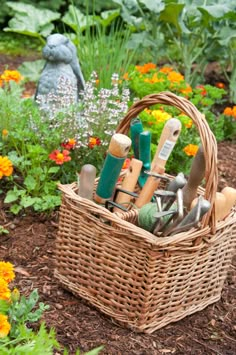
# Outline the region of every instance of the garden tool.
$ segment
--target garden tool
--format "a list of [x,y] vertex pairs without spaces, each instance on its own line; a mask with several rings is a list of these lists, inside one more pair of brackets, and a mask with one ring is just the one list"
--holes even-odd
[[229,214],[233,206],[235,205],[236,201],[236,189],[226,186],[228,187],[222,188],[224,189],[220,192],[225,195],[226,199],[226,204],[225,202],[224,210],[223,219]]
[[90,200],[92,200],[94,187],[94,183],[96,176],[96,169],[93,165],[89,164],[84,164],[86,165],[83,165],[79,176],[78,177],[78,184],[79,186],[78,195],[84,198],[86,198]]
[[97,203],[104,204],[106,200],[110,200],[111,198],[116,184],[122,167],[131,146],[131,139],[127,136],[123,134],[117,133],[112,136],[108,149],[108,152],[105,159],[96,191],[94,199]]
[[176,143],[178,138],[181,131],[181,121],[175,118],[170,118],[166,123],[163,130],[159,140],[157,149],[151,164],[151,170],[153,171],[156,165],[157,164],[158,164],[164,168],[167,161]]
[[197,191],[198,187],[201,183],[205,175],[205,159],[203,149],[200,145],[196,155],[193,160],[191,167],[190,174],[187,183],[183,188],[183,199],[184,207],[188,210],[190,210],[191,204],[194,199],[197,195]]
[[182,232],[198,225],[198,223],[205,213],[207,213],[211,206],[210,202],[202,197],[203,196],[200,196],[196,204],[193,208],[172,231],[171,235]]
[[[183,197],[183,193],[181,189],[178,189],[176,194],[177,198],[177,212],[176,216],[171,217],[165,224],[164,223],[158,231],[163,233],[162,236],[166,236],[171,233],[171,232],[182,220],[184,216]],[[173,221],[170,225],[170,223],[173,218]]]
[[225,187],[221,192],[217,192],[216,195],[215,204],[215,208],[216,220],[219,221],[223,220],[230,212],[232,208],[236,201],[236,189],[229,187]]
[[[174,118],[167,121],[163,129],[159,142],[155,156],[151,165],[151,173],[163,175],[165,171],[165,166],[168,158],[175,144],[180,133],[181,127],[181,123],[178,119],[174,119]],[[135,203],[136,207],[140,208],[147,203],[151,201],[154,192],[158,187],[160,180],[161,179],[157,179],[153,176],[149,176],[138,198]]]
[[135,159],[139,159],[139,136],[142,131],[143,133],[143,126],[141,121],[139,118],[135,118],[131,120],[130,129],[130,133],[134,155]]
[[[133,195],[127,194],[127,191],[133,192],[137,183],[138,178],[140,174],[142,166],[142,161],[134,158],[131,161],[125,176],[121,185],[121,188],[126,191],[124,192],[126,193],[119,191],[116,198],[114,197],[115,202],[120,205],[125,205],[127,208],[129,204],[132,196]],[[114,207],[114,212],[118,211],[119,207]]]
[[[177,192],[178,190],[183,188],[187,182],[187,181],[185,178],[183,173],[181,171],[167,186],[166,190],[169,191]],[[163,203],[163,210],[168,210],[173,202],[173,199],[168,199],[164,197],[162,201]]]
[[150,170],[151,164],[151,133],[148,131],[144,131],[139,134],[139,160],[141,160],[143,164],[141,173],[138,179],[139,184],[141,188],[143,187],[147,180],[147,175],[145,174],[145,170]]

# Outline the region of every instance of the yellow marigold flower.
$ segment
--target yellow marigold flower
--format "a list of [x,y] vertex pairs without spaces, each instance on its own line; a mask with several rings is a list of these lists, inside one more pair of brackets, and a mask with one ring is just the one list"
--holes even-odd
[[184,81],[184,76],[181,74],[177,72],[173,71],[171,71],[168,75],[167,77],[169,81],[174,82],[178,82],[178,83],[182,81]]
[[10,323],[8,321],[8,317],[6,315],[0,314],[0,338],[4,338],[5,337],[9,334],[11,327]]
[[147,63],[142,66],[135,66],[136,70],[140,72],[141,74],[145,74],[149,72],[151,70],[156,68],[156,65],[153,63]]
[[165,74],[167,74],[171,72],[172,70],[173,72],[173,68],[167,66],[163,66],[165,67],[162,67],[159,71]]
[[10,282],[15,278],[14,267],[10,262],[6,262],[0,261],[0,278],[4,279],[8,284]]
[[4,279],[0,278],[0,299],[5,300],[10,300],[11,294],[9,287],[8,289],[8,284]]
[[14,302],[18,301],[20,297],[20,293],[18,289],[16,288],[15,287],[11,293],[11,300]]
[[18,71],[14,70],[5,70],[1,76],[1,79],[6,82],[13,81],[17,82],[18,84],[22,79],[23,81],[23,77]]
[[164,111],[160,110],[154,110],[152,111],[152,115],[156,120],[158,122],[164,122],[170,118],[171,118],[171,115],[168,113]]
[[4,176],[9,176],[11,175],[13,171],[13,167],[12,162],[8,159],[10,158],[6,157],[0,156],[0,179]]
[[196,145],[190,144],[186,146],[183,150],[186,154],[186,155],[191,156],[195,156],[198,150],[198,146]]

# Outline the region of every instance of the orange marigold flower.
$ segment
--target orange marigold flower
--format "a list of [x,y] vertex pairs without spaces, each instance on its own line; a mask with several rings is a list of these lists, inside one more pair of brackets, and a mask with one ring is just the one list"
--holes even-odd
[[7,137],[9,132],[8,131],[7,129],[3,129],[2,132],[2,137],[3,139]]
[[126,80],[130,80],[128,72],[127,72],[123,75],[123,79]]
[[11,294],[10,290],[8,286],[8,283],[2,278],[0,278],[0,299],[3,300],[8,300],[6,301],[10,300]]
[[218,82],[214,85],[217,87],[223,89],[225,88],[225,84],[221,82]]
[[230,107],[226,107],[223,112],[224,115],[228,116],[232,116],[233,114],[233,109]]
[[180,90],[180,92],[186,95],[187,95],[192,92],[192,87],[189,85],[187,85],[186,88]]
[[0,87],[4,86],[3,85],[3,80],[1,79],[1,75],[0,78]]
[[167,75],[168,80],[172,82],[176,82],[178,83],[182,81],[184,81],[184,76],[181,74],[177,72],[173,71],[171,71],[170,73],[169,71],[168,77]]
[[141,74],[145,74],[149,72],[151,70],[156,68],[156,65],[153,63],[147,63],[142,66],[135,66],[136,70],[140,72]]
[[14,70],[5,70],[1,76],[1,79],[6,82],[13,81],[14,81],[18,83],[25,78],[23,78],[23,77],[18,71]]
[[62,165],[62,164],[71,160],[71,157],[69,156],[70,152],[67,150],[63,150],[62,152],[58,150],[54,150],[49,156],[50,159],[56,162],[57,165]]
[[160,68],[159,72],[161,72],[165,74],[167,74],[171,72],[172,70],[173,72],[173,68],[167,66],[163,66],[165,67]]
[[12,162],[8,159],[10,158],[6,157],[0,156],[0,179],[4,176],[9,176],[11,175],[13,171],[13,167]]
[[12,281],[15,277],[14,268],[14,266],[9,262],[0,261],[0,277],[8,283]]
[[95,147],[93,146],[100,145],[101,145],[101,140],[97,137],[90,137],[89,140],[88,147],[92,149]]
[[11,327],[10,323],[8,321],[8,317],[6,315],[0,314],[0,338],[4,338],[5,337],[9,334]]
[[191,128],[193,124],[193,122],[190,118],[190,120],[184,123],[184,126],[187,128]]
[[76,144],[76,140],[73,138],[68,139],[66,142],[65,142],[61,144],[62,147],[68,150],[74,149]]
[[186,146],[183,150],[186,154],[186,155],[191,156],[195,156],[198,150],[198,146],[196,145],[190,144]]

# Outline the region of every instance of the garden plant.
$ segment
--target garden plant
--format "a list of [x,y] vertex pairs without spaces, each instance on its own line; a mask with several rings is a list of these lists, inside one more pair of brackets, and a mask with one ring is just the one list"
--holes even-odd
[[[173,1],[115,0],[110,2],[95,1],[92,7],[89,1],[75,1],[62,9],[62,1],[34,3],[4,2],[4,6],[10,11],[11,18],[4,26],[4,32],[16,34],[23,40],[31,38],[41,51],[47,36],[58,31],[71,39],[76,46],[86,84],[77,104],[71,105],[69,100],[70,86],[67,97],[49,95],[47,100],[53,104],[50,114],[43,111],[33,95],[25,95],[25,88],[28,82],[36,84],[45,61],[25,62],[16,70],[10,70],[6,65],[0,74],[0,192],[5,208],[10,215],[19,217],[32,213],[36,216],[43,213],[49,217],[61,205],[61,197],[57,183],[67,184],[76,181],[83,164],[94,164],[99,177],[111,137],[131,105],[148,94],[170,91],[191,101],[205,117],[218,142],[227,141],[236,142],[236,19],[235,4],[233,0],[221,1]],[[49,307],[40,301],[37,288],[26,296],[16,288],[14,265],[7,261],[0,261],[0,354],[52,354],[55,349],[68,353],[57,341],[55,329],[48,329],[42,318]],[[151,148],[153,157],[164,123],[173,116],[182,122],[181,135],[166,166],[166,172],[174,175],[182,171],[187,175],[200,143],[199,135],[191,119],[171,106],[154,105],[139,114],[145,130],[151,131],[152,143]],[[205,69],[213,62],[217,64],[220,75],[210,82],[206,80]],[[0,224],[0,237],[9,233],[8,228]],[[86,354],[94,355],[99,353],[104,347],[99,347]],[[131,150],[128,160],[134,155]],[[77,348],[76,354],[81,354]]]

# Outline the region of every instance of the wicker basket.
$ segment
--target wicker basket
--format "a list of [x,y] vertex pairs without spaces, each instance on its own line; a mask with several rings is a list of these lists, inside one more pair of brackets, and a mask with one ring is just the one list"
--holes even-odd
[[[137,226],[137,211],[133,210],[123,213],[113,213],[92,201],[82,198],[76,193],[76,183],[68,185],[58,185],[63,194],[62,204],[60,210],[59,228],[56,244],[56,263],[55,276],[65,288],[71,291],[74,295],[82,297],[120,323],[138,331],[150,333],[172,322],[177,321],[186,316],[203,309],[208,305],[220,299],[223,285],[230,265],[236,242],[236,213],[233,208],[228,217],[223,221],[216,223],[215,219],[214,206],[208,213],[202,221],[200,227],[168,237],[159,238]],[[190,117],[197,126],[205,153],[206,167],[206,184],[205,189],[198,189],[213,205],[217,188],[217,146],[215,138],[204,117],[191,102],[168,92],[158,94],[148,95],[133,105],[118,127],[117,132],[127,134],[131,119],[135,117],[145,108],[158,103],[174,106]]]

